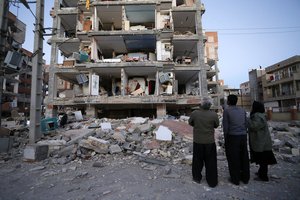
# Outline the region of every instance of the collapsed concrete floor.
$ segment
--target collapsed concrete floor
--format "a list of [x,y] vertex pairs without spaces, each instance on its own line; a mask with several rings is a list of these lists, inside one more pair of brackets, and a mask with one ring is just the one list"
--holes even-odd
[[188,117],[183,116],[179,119],[163,119],[131,118],[119,120],[104,119],[92,119],[68,123],[64,128],[59,128],[52,132],[47,133],[39,143],[48,146],[48,157],[41,161],[24,161],[23,153],[28,140],[28,131],[26,127],[13,129],[14,142],[11,150],[7,153],[1,153],[0,184],[0,199],[121,199],[197,199],[201,198],[216,199],[263,199],[298,199],[300,194],[300,168],[299,143],[300,129],[297,122],[289,123],[269,122],[272,133],[273,145],[278,164],[269,168],[270,182],[266,183],[253,180],[258,167],[251,163],[251,181],[246,185],[242,184],[238,186],[232,185],[228,180],[228,169],[223,147],[223,134],[220,126],[215,132],[218,154],[218,163],[219,183],[216,188],[209,188],[205,180],[205,174],[203,170],[204,177],[200,185],[193,182],[191,175],[192,141],[192,129],[187,123]]

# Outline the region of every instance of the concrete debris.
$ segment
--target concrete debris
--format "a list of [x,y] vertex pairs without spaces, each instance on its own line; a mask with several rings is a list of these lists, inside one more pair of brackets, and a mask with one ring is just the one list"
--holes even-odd
[[104,122],[100,124],[102,130],[104,131],[108,131],[112,129],[111,123],[107,122]]
[[105,166],[104,164],[99,162],[95,162],[95,164],[94,162],[92,166],[94,167],[101,168]]
[[[138,161],[148,164],[166,166],[172,164],[180,163],[190,165],[192,164],[192,156],[193,138],[192,127],[188,125],[188,116],[182,116],[178,119],[170,120],[170,116],[166,119],[153,119],[137,117],[122,119],[116,119],[100,118],[102,119],[90,118],[87,120],[83,118],[73,119],[69,115],[67,124],[63,127],[59,127],[54,134],[48,134],[44,135],[41,141],[34,145],[28,145],[28,127],[21,129],[8,127],[9,137],[13,137],[13,143],[9,154],[0,154],[0,163],[6,162],[17,155],[23,156],[25,161],[39,161],[48,158],[49,163],[58,164],[66,164],[74,161],[78,162],[82,159],[92,159],[94,162],[93,167],[101,167],[106,166],[100,161],[99,157],[104,157],[112,155],[117,155],[125,158],[131,156],[136,157]],[[276,158],[289,163],[300,163],[300,145],[299,141],[300,133],[299,122],[287,123],[270,121],[269,123],[273,142],[273,148]],[[220,127],[215,130],[215,136],[217,148],[218,161],[222,161],[226,160],[224,149],[224,138],[222,128]],[[7,137],[7,135],[3,136],[1,134],[0,139]]]
[[109,142],[104,140],[100,139],[90,136],[89,135],[88,139],[84,139],[79,142],[79,146],[82,147],[93,150],[96,152],[101,154],[101,153],[105,154],[109,152]]
[[159,126],[158,130],[155,132],[156,136],[157,141],[158,140],[165,141],[171,141],[172,139],[172,133],[167,127],[163,126]]
[[74,112],[76,120],[79,121],[83,120],[83,117],[81,111],[76,111]]
[[164,174],[163,177],[166,178],[172,178],[179,179],[180,177],[180,175],[176,174]]
[[48,152],[49,148],[48,145],[32,144],[31,145],[27,145],[25,149],[24,148],[24,152],[23,156],[25,161],[40,161],[46,159],[48,156]]
[[76,143],[83,138],[88,138],[86,137],[91,136],[95,134],[95,130],[85,129],[81,129],[79,130],[69,130],[63,133],[64,136],[69,137],[72,139],[67,142],[67,145],[75,144]]
[[119,145],[111,145],[110,147],[109,145],[109,150],[110,154],[121,153],[122,151],[122,150]]
[[187,124],[188,118],[184,118],[187,119],[187,120],[183,121],[170,120],[166,120],[161,123],[163,126],[167,127],[173,132],[177,134],[182,136],[183,137],[192,141],[193,135],[193,128],[189,125]]
[[148,120],[150,120],[148,118],[137,117],[133,118],[130,122],[130,123],[135,124],[143,124]]
[[46,168],[45,166],[39,166],[35,167],[29,170],[30,171],[35,171],[42,170]]
[[167,165],[167,161],[163,160],[149,158],[141,156],[139,157],[139,161],[148,163],[160,165],[164,166]]

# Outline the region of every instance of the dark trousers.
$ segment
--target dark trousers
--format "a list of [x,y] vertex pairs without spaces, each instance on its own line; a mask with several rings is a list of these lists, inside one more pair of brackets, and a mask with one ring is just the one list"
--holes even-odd
[[201,181],[202,177],[202,171],[204,164],[205,166],[206,176],[206,180],[208,184],[211,188],[216,186],[218,182],[217,165],[217,160],[216,147],[215,143],[209,144],[199,144],[194,142],[193,145],[193,150],[192,171],[192,175],[194,180],[197,181]]
[[250,168],[248,151],[247,144],[247,135],[237,136],[228,135],[226,138],[225,142],[226,154],[231,181],[235,184],[239,184],[240,180],[246,183],[249,181],[250,177]]

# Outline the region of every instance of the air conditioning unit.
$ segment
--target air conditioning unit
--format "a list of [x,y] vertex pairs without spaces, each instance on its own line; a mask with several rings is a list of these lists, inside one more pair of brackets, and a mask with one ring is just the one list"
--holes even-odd
[[168,81],[170,81],[170,77],[169,77],[168,73],[160,73],[159,77],[160,83],[164,83]]
[[88,54],[82,53],[73,52],[72,56],[76,61],[80,63],[85,62],[87,61],[89,57]]
[[165,44],[165,50],[167,51],[171,51],[172,49],[172,48],[171,44]]
[[78,74],[80,75],[76,75],[77,82],[80,84],[83,84],[88,82],[89,81],[87,76],[84,74]]
[[174,77],[174,73],[172,72],[168,72],[168,75],[170,79],[173,79]]
[[15,52],[9,51],[8,51],[6,56],[4,62],[7,66],[8,67],[14,69],[20,69],[22,65],[23,60],[24,58],[21,53],[14,51]]

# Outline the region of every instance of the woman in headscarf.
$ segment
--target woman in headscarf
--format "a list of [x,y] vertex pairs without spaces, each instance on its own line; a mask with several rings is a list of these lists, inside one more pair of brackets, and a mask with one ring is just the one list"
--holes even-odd
[[252,105],[252,109],[250,114],[249,127],[250,154],[251,162],[252,163],[254,162],[259,165],[259,169],[256,175],[258,176],[255,180],[265,181],[269,181],[268,174],[268,165],[278,164],[272,150],[272,142],[270,134],[266,117],[264,105],[258,101],[254,101]]

